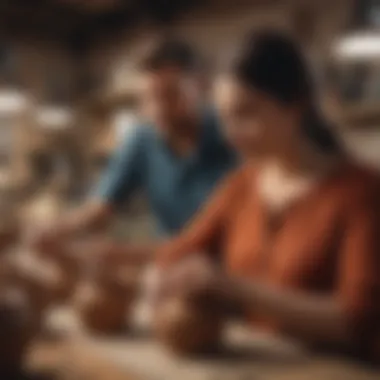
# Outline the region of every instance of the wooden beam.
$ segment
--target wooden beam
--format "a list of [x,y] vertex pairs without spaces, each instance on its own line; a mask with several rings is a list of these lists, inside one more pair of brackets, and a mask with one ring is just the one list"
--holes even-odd
[[0,2],[0,24],[3,29],[18,33],[25,31],[33,34],[44,35],[48,38],[52,36],[65,38],[78,28],[88,17],[76,11],[70,10],[65,7],[46,5],[37,5],[32,2],[28,5],[22,4],[15,2]]
[[82,11],[94,13],[101,13],[105,12],[112,11],[122,6],[124,6],[126,2],[122,0],[55,0],[58,4],[63,4]]
[[379,102],[367,102],[362,104],[354,105],[349,106],[349,105],[343,107],[341,114],[342,122],[346,125],[354,127],[376,127],[380,125],[380,106]]

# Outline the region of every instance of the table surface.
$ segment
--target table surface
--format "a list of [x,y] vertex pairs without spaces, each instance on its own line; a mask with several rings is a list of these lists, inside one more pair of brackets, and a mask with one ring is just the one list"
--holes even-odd
[[137,377],[131,377],[126,374],[125,370],[121,370],[105,357],[101,355],[95,355],[92,347],[85,345],[79,347],[75,344],[76,350],[72,349],[73,342],[65,342],[55,343],[43,341],[36,341],[32,347],[27,362],[25,380],[123,380],[137,380]]
[[123,336],[103,338],[85,335],[73,313],[68,310],[58,310],[52,318],[52,327],[64,334],[65,339],[37,341],[30,351],[28,366],[32,371],[50,375],[46,379],[74,380],[227,380],[380,380],[380,371],[362,365],[338,358],[318,356],[307,351],[293,342],[248,329],[243,326],[232,324],[226,329],[225,344],[226,350],[215,357],[193,359],[177,358],[166,350],[146,334],[127,334]]
[[282,341],[262,334],[248,333],[246,329],[231,329],[228,339],[231,349],[223,355],[213,358],[193,360],[176,358],[150,339],[140,337],[100,338],[76,336],[60,343],[44,342],[37,342],[29,358],[29,367],[53,374],[52,379],[69,380],[191,380],[345,380],[380,380],[380,371],[337,358],[319,357],[312,355],[289,342]]

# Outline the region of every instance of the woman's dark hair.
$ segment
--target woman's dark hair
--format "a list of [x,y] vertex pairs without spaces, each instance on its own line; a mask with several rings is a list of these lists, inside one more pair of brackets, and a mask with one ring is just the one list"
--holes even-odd
[[319,148],[325,151],[334,153],[340,150],[340,145],[337,138],[327,124],[315,102],[315,91],[313,79],[304,55],[301,50],[291,38],[277,31],[262,31],[249,34],[242,44],[242,48],[232,62],[232,73],[241,82],[248,86],[268,94],[282,103],[291,104],[302,101],[305,105],[305,120],[302,128],[310,140]]

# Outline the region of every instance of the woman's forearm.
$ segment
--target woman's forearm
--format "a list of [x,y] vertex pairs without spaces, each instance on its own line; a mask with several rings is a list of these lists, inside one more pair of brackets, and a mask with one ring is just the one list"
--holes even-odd
[[254,313],[265,316],[278,322],[284,332],[310,343],[340,345],[346,345],[350,343],[350,334],[344,313],[338,302],[332,297],[305,294],[290,290],[286,290],[263,284],[257,283],[253,284],[249,282],[240,283],[239,286],[238,296],[247,308],[252,309]]

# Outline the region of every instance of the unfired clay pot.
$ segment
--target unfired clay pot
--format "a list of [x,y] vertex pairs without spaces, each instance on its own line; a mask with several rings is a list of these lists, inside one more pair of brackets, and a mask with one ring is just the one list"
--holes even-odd
[[3,263],[6,270],[3,279],[3,285],[16,288],[23,292],[28,299],[29,304],[33,311],[36,331],[40,329],[45,313],[52,304],[57,283],[57,273],[54,267],[48,265],[40,260],[35,258],[29,253],[25,254],[21,253],[16,257],[11,257],[7,263]]
[[34,317],[32,309],[25,294],[19,290],[7,288],[1,290],[0,297],[0,378],[8,378],[12,373],[16,373],[20,371],[24,357],[35,332],[34,325]]
[[177,297],[165,299],[157,308],[155,320],[155,332],[158,339],[173,352],[180,355],[190,355],[213,351],[219,346],[220,342],[223,325],[223,320],[221,315],[216,308],[201,307],[191,302],[183,300]]
[[0,230],[0,254],[5,251],[10,247],[17,242],[17,239],[19,235],[19,231],[16,225],[14,226],[10,226],[8,229],[4,230]]
[[123,277],[124,281],[119,281],[118,277],[108,276],[108,274],[85,280],[78,287],[74,299],[74,305],[76,312],[85,328],[91,332],[99,334],[109,334],[121,331],[125,326],[136,292],[136,283],[135,279],[129,278],[127,274]]
[[57,285],[55,289],[55,293],[54,297],[55,303],[63,303],[70,299],[73,295],[78,284],[80,280],[80,272],[79,265],[73,260],[65,258],[57,258],[54,260],[57,271]]

